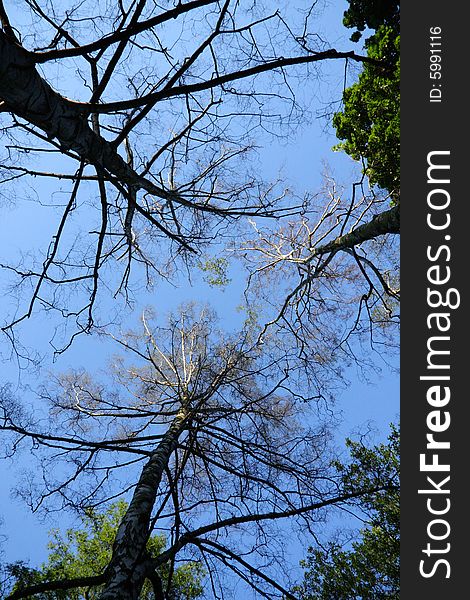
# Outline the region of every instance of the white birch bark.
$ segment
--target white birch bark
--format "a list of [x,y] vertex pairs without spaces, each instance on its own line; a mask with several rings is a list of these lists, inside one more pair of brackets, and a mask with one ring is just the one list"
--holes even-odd
[[142,471],[140,478],[135,489],[133,497],[118,529],[113,547],[112,559],[107,570],[107,581],[99,600],[137,600],[151,564],[145,552],[146,543],[149,535],[149,524],[158,489],[165,469],[176,446],[179,437],[185,427],[187,416],[186,410],[182,409],[177,415]]

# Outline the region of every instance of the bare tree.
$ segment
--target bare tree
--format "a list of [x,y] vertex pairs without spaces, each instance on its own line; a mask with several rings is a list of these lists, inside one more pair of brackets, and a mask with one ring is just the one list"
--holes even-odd
[[[400,224],[399,205],[393,204],[390,195],[368,189],[364,179],[354,184],[349,192],[340,186],[330,175],[326,175],[323,190],[305,200],[308,209],[301,218],[286,218],[277,228],[266,227],[253,219],[251,236],[235,247],[235,254],[242,256],[249,269],[246,297],[253,310],[257,307],[265,324],[260,333],[260,339],[268,331],[274,328],[280,338],[287,338],[286,347],[296,346],[299,356],[303,356],[308,368],[312,363],[320,363],[333,369],[335,378],[351,359],[358,363],[371,362],[371,348],[387,360],[392,348],[398,348],[396,335],[399,322],[399,261],[397,236]],[[322,369],[321,378],[326,387],[328,382]],[[359,349],[364,342],[369,350],[365,352]]]
[[3,264],[21,298],[16,315],[4,324],[4,330],[13,337],[13,326],[32,315],[36,306],[76,320],[76,332],[89,331],[94,321],[94,305],[100,290],[108,286],[113,293],[128,294],[132,265],[143,268],[147,279],[169,275],[169,267],[179,256],[188,261],[210,241],[219,240],[229,224],[232,229],[241,216],[272,217],[298,213],[301,207],[287,201],[283,191],[263,183],[246,158],[259,132],[269,129],[277,132],[302,118],[302,107],[296,96],[296,76],[304,82],[315,78],[315,68],[326,61],[375,62],[366,56],[329,47],[313,27],[317,10],[315,3],[285,11],[258,3],[246,6],[236,1],[197,0],[160,7],[150,0],[114,4],[87,1],[78,3],[26,0],[9,15],[0,2],[0,93],[5,144],[0,170],[3,183],[14,182],[16,198],[34,189],[36,181],[51,181],[61,193],[60,200],[51,195],[56,230],[44,255],[33,261]]
[[[283,573],[283,522],[312,531],[328,506],[346,504],[372,489],[345,492],[331,471],[327,422],[311,417],[341,374],[344,353],[355,356],[350,337],[370,324],[393,324],[396,295],[393,234],[398,233],[398,212],[385,197],[353,192],[351,198],[331,190],[317,200],[297,199],[280,185],[264,183],[250,157],[263,130],[278,135],[302,121],[304,84],[313,82],[326,61],[382,64],[354,52],[330,47],[315,30],[316,3],[273,10],[269,4],[208,0],[156,4],[153,0],[117,2],[26,0],[11,11],[0,1],[0,97],[5,148],[0,159],[0,181],[13,186],[18,200],[35,195],[56,224],[44,255],[1,264],[18,296],[17,311],[2,328],[14,343],[16,327],[41,308],[75,323],[64,344],[96,326],[100,294],[132,299],[133,281],[167,278],[182,264],[192,268],[197,256],[210,245],[220,248],[223,239],[236,240],[236,254],[250,270],[248,320],[238,335],[218,331],[211,311],[188,308],[156,328],[145,315],[142,334],[129,334],[116,340],[135,360],[115,360],[111,376],[101,381],[80,370],[56,377],[40,394],[49,408],[47,416],[21,408],[6,387],[1,395],[1,423],[8,455],[15,456],[23,448],[37,459],[39,467],[22,492],[35,510],[52,503],[79,510],[129,496],[129,508],[119,528],[109,568],[89,579],[56,581],[12,593],[11,600],[49,591],[101,585],[103,599],[137,599],[145,579],[152,583],[156,600],[167,600],[176,561],[199,560],[206,565],[212,598],[224,597],[223,572],[232,572],[263,598],[293,597]],[[157,557],[146,554],[146,541],[155,529],[167,531],[168,548]],[[170,573],[166,590],[156,568],[165,563]],[[37,181],[47,184],[47,202],[35,188]]]
[[[240,335],[231,337],[217,331],[212,313],[204,308],[198,315],[193,306],[170,318],[167,326],[155,328],[144,318],[144,335],[130,335],[118,342],[139,361],[132,366],[118,359],[114,363],[115,390],[108,383],[95,383],[86,372],[76,371],[57,378],[55,392],[49,387],[42,395],[50,404],[49,425],[22,417],[8,398],[4,396],[2,428],[12,434],[14,449],[25,443],[42,461],[42,490],[34,491],[39,505],[55,495],[74,507],[94,506],[128,492],[132,499],[116,535],[112,559],[106,571],[90,579],[89,585],[105,584],[100,598],[136,599],[146,578],[155,582],[156,598],[167,598],[155,568],[169,561],[171,574],[176,560],[197,559],[205,562],[214,599],[224,596],[219,580],[224,569],[229,569],[264,597],[293,597],[283,582],[283,535],[277,524],[288,519],[310,531],[327,506],[346,503],[371,489],[345,492],[330,471],[327,424],[310,427],[308,390],[294,385],[295,366],[285,353],[259,351],[249,325]],[[158,557],[149,557],[145,551],[146,542],[153,529],[166,530],[170,546]],[[88,585],[83,580],[54,582],[11,594],[11,600],[42,591]]]

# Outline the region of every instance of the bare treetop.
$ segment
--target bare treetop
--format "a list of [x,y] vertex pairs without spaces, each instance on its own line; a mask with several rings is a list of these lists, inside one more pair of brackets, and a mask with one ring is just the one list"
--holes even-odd
[[[279,133],[302,119],[302,105],[297,98],[305,93],[304,82],[313,81],[319,63],[334,60],[371,62],[367,57],[329,47],[315,29],[316,6],[273,10],[260,4],[246,5],[238,2],[202,0],[159,6],[147,0],[129,3],[73,2],[58,3],[28,1],[9,16],[2,4],[0,40],[0,97],[2,101],[4,137],[7,141],[0,167],[3,182],[15,182],[18,200],[43,182],[61,191],[60,203],[50,194],[56,225],[48,250],[35,261],[2,264],[11,275],[13,284],[29,285],[28,304],[20,303],[16,317],[4,326],[6,331],[41,307],[75,319],[78,333],[93,327],[95,301],[102,290],[127,297],[133,264],[149,281],[169,274],[169,265],[180,256],[189,261],[208,244],[229,233],[233,236],[240,217],[279,217],[300,212],[302,204],[288,198],[280,186],[265,184],[247,154],[257,144],[256,135],[266,130]],[[65,308],[64,298],[75,300]]]
[[[54,388],[50,383],[42,395],[51,408],[47,420],[21,415],[7,390],[1,395],[2,429],[12,435],[12,451],[27,448],[41,460],[42,472],[31,480],[31,488],[23,492],[36,507],[59,503],[82,510],[130,493],[130,505],[116,535],[111,562],[100,580],[94,578],[79,585],[106,583],[101,598],[137,598],[145,578],[155,578],[157,566],[196,556],[206,563],[215,598],[220,591],[211,563],[233,571],[263,595],[274,593],[294,597],[281,585],[272,565],[281,568],[283,553],[277,524],[288,518],[307,531],[322,517],[325,507],[350,501],[365,490],[344,494],[329,469],[328,429],[322,421],[309,426],[308,385],[299,388],[291,379],[290,357],[279,352],[276,360],[252,346],[250,328],[234,338],[220,337],[212,311],[191,306],[170,317],[167,325],[156,327],[144,318],[143,333],[130,335],[120,342],[136,360],[115,363],[114,381],[98,382],[81,370],[58,377]],[[169,546],[160,556],[151,558],[145,554],[145,543],[154,528],[167,533]],[[72,580],[67,584],[70,589],[77,583]]]

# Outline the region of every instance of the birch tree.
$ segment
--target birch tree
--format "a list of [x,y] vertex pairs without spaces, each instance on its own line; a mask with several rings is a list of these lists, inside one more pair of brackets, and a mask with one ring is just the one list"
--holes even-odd
[[[307,385],[297,382],[294,358],[274,349],[260,351],[249,325],[236,337],[218,332],[211,311],[189,307],[170,319],[167,326],[155,327],[144,317],[144,335],[129,335],[118,342],[137,360],[133,364],[115,360],[113,375],[119,386],[93,380],[85,371],[70,372],[59,377],[54,390],[50,383],[42,394],[50,405],[49,423],[24,416],[4,393],[2,429],[11,433],[15,452],[23,444],[41,461],[40,487],[29,490],[35,509],[56,497],[65,506],[90,509],[123,494],[129,496],[129,504],[116,533],[111,559],[106,569],[90,578],[88,585],[104,584],[100,599],[137,599],[146,580],[151,580],[156,598],[167,598],[176,562],[187,560],[200,561],[208,573],[211,598],[224,598],[223,573],[228,569],[263,597],[294,597],[285,584],[283,539],[289,530],[284,523],[312,532],[328,506],[344,504],[374,487],[369,481],[366,489],[343,490],[331,471],[327,420],[308,414],[315,404]],[[146,544],[152,532],[165,530],[169,545],[155,557],[145,552]],[[83,588],[88,583],[83,579],[48,583],[51,589]],[[159,566],[170,564],[166,589],[158,575]],[[31,596],[33,587],[11,594],[11,600]]]
[[[15,591],[36,586],[36,598],[43,600],[96,600],[99,596],[101,586],[91,587],[90,580],[96,573],[104,570],[109,561],[117,528],[127,507],[125,501],[114,502],[106,511],[89,510],[81,516],[79,524],[63,533],[57,527],[49,532],[48,555],[47,560],[37,568],[32,568],[23,562],[7,564],[5,568],[4,586],[0,586],[3,596],[13,595]],[[195,600],[203,594],[202,582],[203,570],[200,564],[190,562],[174,570],[172,577],[172,586],[169,594],[173,600]],[[156,556],[165,548],[165,538],[161,535],[154,535],[149,538],[146,548],[150,556]],[[151,600],[155,597],[151,583],[147,582],[139,596],[139,600]],[[87,586],[71,588],[69,580],[74,579],[77,583],[80,578],[88,579]],[[158,572],[165,586],[168,570],[165,565]],[[59,585],[53,590],[50,581],[61,581],[69,584],[64,590]]]
[[[33,197],[54,221],[54,230],[40,254],[0,262],[18,305],[2,326],[16,349],[19,327],[41,310],[73,324],[56,350],[62,353],[79,334],[96,331],[109,336],[97,317],[119,298],[130,306],[142,279],[148,287],[182,272],[189,273],[209,248],[248,269],[247,320],[238,333],[219,330],[211,310],[188,307],[157,324],[145,313],[141,332],[118,335],[115,341],[130,359],[115,359],[103,379],[79,369],[50,378],[37,405],[49,407],[46,415],[16,400],[8,387],[2,388],[0,408],[6,455],[17,458],[23,450],[36,463],[21,493],[34,510],[51,507],[82,512],[125,498],[129,505],[117,530],[109,564],[93,576],[55,580],[13,592],[11,600],[46,592],[101,586],[101,600],[136,600],[147,585],[157,600],[170,600],[172,579],[179,563],[200,562],[208,574],[208,597],[222,598],[233,575],[263,598],[294,598],[285,560],[286,540],[299,530],[314,534],[329,506],[344,506],[359,496],[381,489],[380,481],[346,491],[330,467],[331,399],[347,357],[358,356],[352,335],[383,331],[396,321],[396,235],[399,230],[399,210],[384,193],[366,189],[364,178],[347,193],[330,188],[324,193],[297,195],[278,182],[265,182],[251,156],[263,134],[282,136],[304,121],[305,100],[326,64],[373,65],[386,79],[388,66],[382,61],[347,48],[333,47],[316,30],[317,3],[286,7],[226,0],[191,0],[177,3],[134,0],[119,3],[27,0],[10,8],[0,0],[0,92],[4,149],[0,159],[1,187],[20,204]],[[150,535],[164,531],[168,545],[152,556],[146,549]]]

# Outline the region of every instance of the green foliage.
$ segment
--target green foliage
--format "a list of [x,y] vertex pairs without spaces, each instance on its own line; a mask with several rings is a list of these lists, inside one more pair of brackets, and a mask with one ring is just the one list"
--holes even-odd
[[338,542],[330,542],[324,550],[310,549],[307,560],[302,563],[306,570],[303,583],[295,590],[303,600],[399,600],[399,434],[397,428],[393,428],[387,444],[368,449],[360,443],[347,441],[353,461],[347,467],[337,462],[336,467],[341,474],[345,491],[351,491],[375,485],[379,482],[390,487],[385,491],[361,498],[360,504],[369,521],[369,527],[360,530],[360,540],[353,543],[351,549],[344,549]]
[[227,272],[229,265],[229,261],[223,257],[218,258],[213,258],[207,259],[203,262],[199,262],[199,267],[203,272],[205,274],[204,279],[209,285],[216,287],[225,287],[232,281],[227,277]]
[[397,32],[399,28],[400,16],[400,5],[398,1],[388,0],[349,0],[349,8],[344,14],[343,24],[349,28],[357,28],[351,39],[356,42],[361,37],[361,33],[367,28],[377,30],[383,25],[390,26]]
[[[89,512],[82,520],[84,528],[67,530],[64,537],[58,530],[51,531],[51,540],[48,545],[50,552],[47,562],[38,569],[32,569],[21,563],[9,565],[8,570],[15,583],[12,591],[42,582],[91,576],[101,574],[109,564],[113,544],[117,528],[127,508],[126,503],[122,501],[114,504],[105,513]],[[201,580],[204,572],[198,563],[190,562],[177,567],[174,572],[170,594],[171,600],[192,600],[201,596],[202,590]],[[100,595],[100,586],[91,589],[87,588],[50,592],[34,595],[37,600],[96,600]],[[150,538],[146,548],[152,556],[156,556],[164,550],[166,542],[164,536],[157,535]],[[140,596],[140,600],[153,600],[154,595],[150,585],[147,581]],[[168,566],[164,566],[159,573],[165,583],[168,579]]]
[[[378,61],[384,66],[365,64],[357,82],[345,90],[343,96],[343,110],[335,114],[333,122],[338,138],[343,141],[335,148],[343,150],[356,160],[364,162],[364,170],[372,185],[377,185],[391,193],[396,201],[399,196],[400,168],[400,38],[398,5],[391,3],[389,13],[385,9],[389,3],[373,2],[352,2],[344,20],[346,26],[359,28],[352,37],[356,42],[365,26],[376,29],[375,34],[368,38],[365,44],[368,57]],[[370,6],[383,9],[369,13],[365,10]]]

